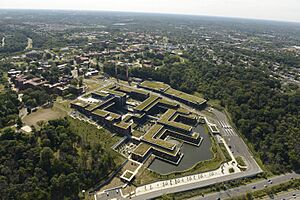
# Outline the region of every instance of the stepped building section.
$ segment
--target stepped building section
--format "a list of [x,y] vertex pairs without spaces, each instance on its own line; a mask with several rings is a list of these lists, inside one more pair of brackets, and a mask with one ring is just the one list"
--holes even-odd
[[[159,96],[153,94],[147,91],[136,88],[116,85],[110,85],[98,91],[92,92],[88,98],[79,98],[71,103],[71,107],[85,116],[101,125],[105,126],[111,130],[124,135],[131,141],[136,144],[136,148],[130,152],[130,158],[138,162],[143,163],[152,155],[171,163],[178,164],[184,155],[181,152],[181,147],[183,143],[188,143],[192,145],[199,146],[202,140],[201,135],[193,130],[200,123],[204,123],[201,117],[183,108],[178,104],[167,100]],[[168,91],[170,88],[162,83],[161,90]],[[200,101],[195,97],[196,101]]]

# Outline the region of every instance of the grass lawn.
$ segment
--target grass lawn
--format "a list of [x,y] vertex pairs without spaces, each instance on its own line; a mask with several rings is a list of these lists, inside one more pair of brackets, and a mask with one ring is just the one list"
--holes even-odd
[[236,157],[236,159],[237,163],[241,166],[246,166],[246,164],[244,160],[241,156],[240,156]]
[[70,104],[71,100],[67,100],[62,98],[63,97],[57,97],[57,98],[53,105],[53,108],[55,108],[62,111],[66,112],[66,113],[71,111],[72,109],[70,108]]
[[229,161],[231,160],[231,157],[228,152],[224,144],[222,143],[223,144],[219,144],[224,156],[225,156],[226,160]]
[[4,92],[4,88],[5,89],[3,84],[0,84],[0,93]]
[[47,121],[57,119],[62,118],[66,116],[66,113],[58,109],[54,108],[52,108],[42,109],[44,108],[40,109],[39,110],[28,115],[23,118],[23,123],[29,126],[34,126],[38,128],[39,127],[38,122],[42,121],[47,122]]
[[84,79],[83,83],[84,81],[84,83],[87,87],[86,91],[87,89],[87,93],[88,92],[95,90],[96,90],[96,89],[101,87],[101,85],[100,81],[98,82],[92,81],[94,80]]
[[90,123],[69,117],[68,118],[69,123],[70,121],[70,126],[72,130],[76,133],[80,134],[84,139],[92,143],[98,143],[110,148],[114,144],[121,139],[121,137],[117,135],[114,135],[107,130],[103,128],[99,129],[94,125],[90,124]]

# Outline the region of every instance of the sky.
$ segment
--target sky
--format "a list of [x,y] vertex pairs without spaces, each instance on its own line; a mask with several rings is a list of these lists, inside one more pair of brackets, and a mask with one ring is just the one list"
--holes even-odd
[[56,9],[87,10],[116,11],[150,12],[153,13],[163,13],[184,14],[199,15],[216,16],[237,17],[242,18],[265,19],[283,21],[289,21],[300,22],[300,0],[0,0],[0,8],[34,9]]

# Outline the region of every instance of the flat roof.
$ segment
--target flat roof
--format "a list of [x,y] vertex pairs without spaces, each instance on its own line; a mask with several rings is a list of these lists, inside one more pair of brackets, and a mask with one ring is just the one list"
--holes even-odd
[[150,150],[152,146],[148,144],[142,142],[136,147],[138,148],[134,149],[133,153],[139,155],[143,157],[143,155],[144,157],[146,153]]
[[206,100],[196,96],[188,94],[184,92],[182,92],[178,90],[172,89],[174,88],[170,88],[166,90],[165,93],[187,101],[197,104],[202,104],[206,102]]
[[192,127],[188,125],[181,123],[173,121],[165,121],[162,120],[158,122],[161,123],[165,125],[169,125],[167,126],[172,127],[179,129],[189,132],[192,130]]
[[83,108],[87,107],[90,103],[77,99],[72,102],[71,103],[81,107]]
[[144,87],[159,91],[164,91],[168,89],[169,87],[170,89],[170,86],[162,82],[149,81],[145,81],[140,84],[140,85]]
[[104,98],[108,97],[110,95],[107,93],[105,93],[101,91],[95,91],[91,93],[99,96],[100,96]]
[[177,111],[173,109],[169,109],[161,116],[160,121],[169,121],[177,112]]
[[174,102],[172,102],[168,100],[164,99],[160,99],[159,102],[159,103],[174,107],[178,107],[180,105]]
[[121,121],[114,124],[114,125],[120,128],[124,129],[128,129],[131,125],[131,123],[128,123],[124,121]]
[[104,89],[106,90],[102,90],[100,91],[105,93],[106,91],[107,93],[122,97],[127,95],[126,94],[126,93],[121,92],[114,90],[108,89]]
[[85,109],[89,111],[92,111],[97,108],[101,106],[102,104],[102,102],[98,102],[100,103],[92,103],[88,105]]
[[107,120],[112,121],[115,119],[117,119],[121,118],[121,115],[115,113],[109,112],[109,116],[106,117]]
[[136,105],[135,109],[141,111],[145,110],[145,109],[153,104],[159,99],[160,99],[160,97],[155,95],[150,95],[147,99],[137,106]]
[[94,112],[93,110],[93,114],[103,117],[105,117],[110,113],[104,110],[98,109],[97,108]]
[[154,124],[149,130],[143,137],[144,140],[148,142],[162,147],[167,149],[172,150],[174,149],[176,145],[173,143],[163,140],[159,138],[158,139],[154,138],[155,136],[155,135],[159,134],[159,133],[164,127],[165,126],[158,124]]

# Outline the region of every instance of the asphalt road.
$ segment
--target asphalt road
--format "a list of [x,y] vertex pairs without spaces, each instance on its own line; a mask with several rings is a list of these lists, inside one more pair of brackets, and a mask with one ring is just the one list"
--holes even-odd
[[[218,199],[218,198],[222,199],[226,199],[245,194],[248,192],[260,190],[264,189],[264,188],[283,183],[291,180],[291,178],[300,178],[300,174],[290,173],[274,177],[267,180],[264,180],[234,188],[226,190],[227,191],[222,191],[208,194],[203,197],[195,197],[188,200],[207,200]],[[276,195],[274,199],[278,199]],[[288,196],[292,196],[289,194],[285,195]],[[269,181],[270,179],[272,182],[271,184]]]
[[[216,117],[218,121],[219,124],[217,124],[219,129],[222,136],[225,140],[228,145],[229,146],[230,146],[234,156],[236,157],[239,156],[243,156],[246,162],[248,169],[244,172],[249,176],[257,174],[262,172],[262,171],[256,162],[253,156],[250,152],[247,146],[241,137],[239,137],[236,131],[231,127],[228,129],[229,124],[227,118],[227,116],[223,113],[213,108],[212,112]],[[227,125],[224,127],[222,127],[222,123]],[[231,134],[228,133],[230,132]]]
[[[247,170],[240,173],[227,175],[220,178],[215,178],[195,183],[190,183],[183,185],[179,185],[175,187],[164,189],[158,191],[154,191],[146,194],[137,196],[131,199],[138,200],[142,200],[154,198],[165,194],[172,193],[180,192],[189,190],[203,187],[236,179],[254,176],[262,172],[262,171],[250,153],[247,146],[242,139],[241,139],[233,128],[230,128],[230,134],[228,129],[229,125],[226,115],[223,113],[214,109],[213,108],[212,112],[216,117],[213,118],[209,116],[205,116],[209,119],[208,120],[218,124],[221,134],[224,138],[229,146],[231,146],[234,155],[241,155],[245,158],[248,167]],[[193,112],[203,115],[204,114],[182,103],[166,97],[160,94],[154,93],[165,98],[171,101],[179,104],[183,107]],[[116,198],[113,193],[107,197],[104,193],[96,199],[111,199]],[[119,196],[118,199],[124,199]],[[225,123],[224,128],[222,125]],[[130,86],[125,85],[129,88]]]
[[272,199],[277,200],[292,200],[297,199],[299,200],[300,198],[300,190],[294,190],[292,191],[284,192],[276,195],[264,198],[264,200],[268,200]]

